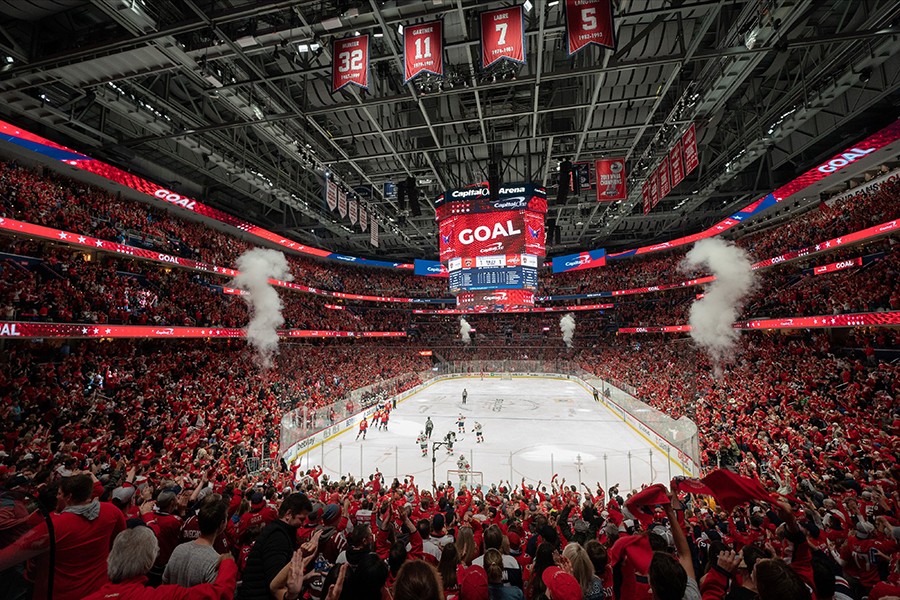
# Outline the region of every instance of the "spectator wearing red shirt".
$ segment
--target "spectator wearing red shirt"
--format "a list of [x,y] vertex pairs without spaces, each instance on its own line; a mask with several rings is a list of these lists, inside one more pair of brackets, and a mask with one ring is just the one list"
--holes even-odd
[[[126,528],[123,513],[110,504],[91,499],[94,486],[91,475],[81,474],[61,479],[57,499],[57,512],[51,516],[56,543],[53,570],[53,600],[79,600],[97,591],[108,582],[106,560],[115,537]],[[48,584],[51,577],[49,559],[50,540],[46,523],[40,523],[16,542],[0,551],[0,572],[25,560],[36,558],[34,600],[48,599]]]
[[124,532],[116,540],[110,553],[108,564],[108,576],[109,582],[98,591],[88,596],[83,600],[107,600],[112,597],[121,600],[232,600],[235,591],[237,568],[230,555],[224,554],[218,568],[218,575],[213,583],[205,583],[188,588],[177,585],[162,585],[156,588],[146,586],[148,580],[146,574],[153,566],[159,549],[157,541],[152,531],[146,527],[140,526]]
[[159,544],[159,552],[156,558],[156,562],[149,574],[151,584],[159,585],[166,565],[174,549],[180,543],[182,524],[181,517],[171,513],[176,507],[176,494],[170,490],[164,490],[158,496],[156,502],[156,511],[142,515],[144,522],[156,533]]

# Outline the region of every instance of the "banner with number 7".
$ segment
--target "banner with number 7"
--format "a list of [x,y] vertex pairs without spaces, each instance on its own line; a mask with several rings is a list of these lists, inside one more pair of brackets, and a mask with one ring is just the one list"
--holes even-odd
[[486,68],[502,58],[525,64],[524,35],[524,9],[521,5],[513,7],[483,12],[480,15],[481,37],[482,67]]
[[423,72],[427,72],[439,76],[443,76],[443,35],[442,28],[444,23],[440,20],[431,22],[405,26],[403,31],[404,41],[404,55],[405,73],[404,84]]
[[338,39],[334,39],[332,52],[333,66],[333,92],[336,92],[348,84],[352,84],[368,89],[369,53],[369,35],[362,35],[353,37]]
[[616,49],[615,33],[611,0],[565,0],[566,31],[568,55],[571,56],[589,44],[596,44],[604,47]]

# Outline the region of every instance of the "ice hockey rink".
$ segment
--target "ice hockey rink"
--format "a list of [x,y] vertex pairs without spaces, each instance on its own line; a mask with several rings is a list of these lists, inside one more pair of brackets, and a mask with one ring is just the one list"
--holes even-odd
[[[388,481],[412,475],[419,485],[429,490],[432,480],[432,442],[441,441],[449,431],[457,432],[458,415],[465,415],[465,433],[458,433],[451,455],[442,447],[436,449],[434,470],[436,482],[447,481],[449,470],[456,470],[459,455],[464,454],[474,472],[481,473],[485,485],[510,480],[515,486],[525,477],[526,483],[536,485],[539,479],[547,486],[555,473],[569,485],[582,481],[591,486],[620,484],[623,488],[668,481],[681,471],[658,448],[600,403],[595,402],[589,389],[575,381],[536,377],[504,379],[476,376],[435,382],[400,402],[391,414],[387,432],[370,426],[365,440],[356,440],[356,427],[311,450],[303,456],[302,467],[322,465],[328,476],[370,474],[377,468]],[[427,457],[422,456],[417,439],[429,416],[434,424]],[[477,421],[483,425],[484,443],[477,443],[473,427]],[[468,391],[467,403],[462,405],[462,391]]]

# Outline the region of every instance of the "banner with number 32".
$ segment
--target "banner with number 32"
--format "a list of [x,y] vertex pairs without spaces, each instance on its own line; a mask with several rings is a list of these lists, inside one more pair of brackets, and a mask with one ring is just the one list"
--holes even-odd
[[336,92],[348,84],[352,84],[368,89],[369,53],[369,35],[362,35],[353,37],[338,39],[334,40],[332,53],[333,59],[333,92]]

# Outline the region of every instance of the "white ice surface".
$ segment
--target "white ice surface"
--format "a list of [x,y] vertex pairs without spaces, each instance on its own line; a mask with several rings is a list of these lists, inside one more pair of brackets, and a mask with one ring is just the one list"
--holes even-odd
[[[623,490],[645,483],[668,482],[678,471],[662,452],[601,404],[594,402],[591,393],[576,382],[546,378],[481,379],[477,376],[436,382],[399,403],[390,416],[388,431],[380,431],[370,425],[366,439],[355,440],[356,428],[337,436],[303,456],[302,469],[321,464],[332,479],[340,474],[367,475],[378,469],[388,479],[413,475],[419,485],[430,489],[432,480],[432,452],[430,443],[428,457],[424,457],[416,440],[429,415],[435,426],[430,442],[441,440],[448,431],[457,432],[456,420],[461,412],[466,418],[466,434],[458,434],[452,456],[443,447],[436,450],[435,476],[438,482],[447,480],[448,470],[457,469],[457,457],[463,452],[474,470],[482,472],[485,485],[510,480],[515,486],[524,477],[529,485],[541,480],[548,486],[554,473],[566,479],[566,485],[579,484],[578,457],[582,461],[580,480],[593,487],[598,482],[607,487],[618,482]],[[477,443],[473,429],[476,420],[483,425],[484,443]],[[463,388],[468,390],[467,404],[460,403]]]

